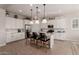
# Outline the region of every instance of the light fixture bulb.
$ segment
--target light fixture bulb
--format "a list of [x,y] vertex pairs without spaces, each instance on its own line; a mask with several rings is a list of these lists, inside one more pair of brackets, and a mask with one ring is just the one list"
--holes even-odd
[[35,24],[39,24],[39,20],[37,20],[36,19]]

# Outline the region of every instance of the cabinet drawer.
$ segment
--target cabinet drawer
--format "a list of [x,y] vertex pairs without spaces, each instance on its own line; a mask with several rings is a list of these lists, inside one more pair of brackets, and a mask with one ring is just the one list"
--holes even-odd
[[59,39],[64,40],[65,38],[65,33],[55,33],[54,36],[55,39]]

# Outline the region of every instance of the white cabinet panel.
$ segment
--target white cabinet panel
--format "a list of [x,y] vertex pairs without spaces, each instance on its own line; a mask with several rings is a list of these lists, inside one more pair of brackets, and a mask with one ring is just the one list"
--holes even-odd
[[0,17],[5,17],[5,10],[0,8]]
[[66,38],[66,26],[65,19],[56,19],[54,25],[55,30],[54,31],[54,38],[56,39],[65,40]]
[[66,28],[66,26],[65,19],[56,19],[54,22],[54,23],[55,26],[53,27],[58,28]]
[[0,9],[0,46],[4,46],[2,45],[6,44],[6,36],[5,33],[6,35],[5,30],[5,11],[2,9]]
[[6,28],[9,29],[13,29],[24,28],[23,21],[24,20],[12,18],[10,17],[6,17]]
[[24,19],[24,24],[30,24],[30,22],[27,18],[25,21]]
[[6,42],[11,42],[12,38],[12,37],[11,33],[6,33],[7,39],[6,37]]
[[54,36],[55,39],[59,39],[64,40],[65,38],[65,34],[63,33],[55,33]]
[[23,20],[18,19],[17,21],[16,19],[16,27],[19,28],[24,28],[23,24]]
[[11,21],[7,19],[6,20],[6,28],[11,28],[11,24],[10,26]]
[[14,29],[15,27],[15,19],[14,18],[6,17],[6,28],[10,29]]
[[19,35],[19,39],[24,39],[25,38],[25,34],[24,36],[25,33],[20,33]]
[[24,39],[25,35],[24,36],[24,32],[20,33],[7,33],[7,38],[6,42],[9,43],[7,42],[11,42],[19,40]]

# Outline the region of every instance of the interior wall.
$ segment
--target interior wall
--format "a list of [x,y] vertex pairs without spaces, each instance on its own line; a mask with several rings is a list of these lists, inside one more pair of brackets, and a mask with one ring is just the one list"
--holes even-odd
[[73,14],[65,16],[66,23],[67,27],[66,31],[67,35],[66,38],[67,40],[78,41],[79,39],[79,29],[73,29],[72,27],[72,23],[73,19],[79,19],[79,13],[75,14]]

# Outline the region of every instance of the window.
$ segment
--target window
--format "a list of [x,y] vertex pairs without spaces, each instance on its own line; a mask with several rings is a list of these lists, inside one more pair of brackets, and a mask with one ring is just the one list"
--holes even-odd
[[78,19],[74,19],[72,22],[72,28],[74,29],[78,29],[79,27],[78,21],[79,21]]

